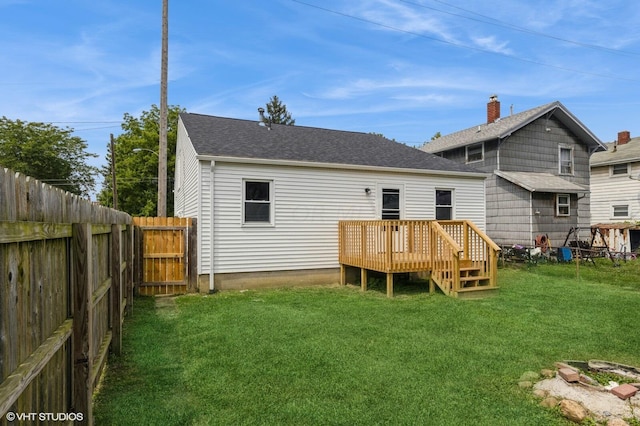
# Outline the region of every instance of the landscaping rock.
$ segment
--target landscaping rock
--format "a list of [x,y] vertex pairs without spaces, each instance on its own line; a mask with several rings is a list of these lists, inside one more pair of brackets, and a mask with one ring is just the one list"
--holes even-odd
[[546,378],[551,378],[555,376],[555,371],[550,369],[542,369],[541,371],[541,375]]
[[557,406],[558,405],[558,401],[556,398],[552,397],[548,397],[546,398],[540,402],[540,405],[546,408],[553,408]]
[[533,382],[529,381],[520,381],[518,384],[519,387],[525,389],[533,387]]
[[559,369],[568,368],[577,372],[579,371],[578,369],[566,363],[560,362],[557,362],[553,364],[559,371]]
[[539,398],[544,398],[548,396],[548,392],[545,390],[539,389],[535,389],[533,393],[534,395],[535,396]]
[[563,416],[568,419],[572,421],[577,423],[581,423],[588,415],[587,410],[581,405],[575,401],[565,399],[560,402],[560,409]]
[[531,371],[527,371],[521,375],[520,380],[521,381],[536,381],[540,376],[537,372]]
[[609,426],[629,426],[629,422],[628,424],[625,420],[619,418],[615,418],[609,420],[606,425]]

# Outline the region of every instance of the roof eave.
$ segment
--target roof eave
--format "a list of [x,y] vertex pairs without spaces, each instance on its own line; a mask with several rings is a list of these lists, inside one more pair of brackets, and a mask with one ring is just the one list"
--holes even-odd
[[305,161],[274,159],[239,157],[208,155],[199,154],[195,157],[200,161],[209,161],[229,163],[236,163],[300,167],[311,167],[333,169],[342,169],[370,171],[382,171],[396,173],[404,173],[449,176],[455,176],[459,177],[485,179],[489,177],[491,173],[477,172],[470,172],[447,170],[443,170],[421,169],[377,166],[350,164],[334,163],[325,163]]

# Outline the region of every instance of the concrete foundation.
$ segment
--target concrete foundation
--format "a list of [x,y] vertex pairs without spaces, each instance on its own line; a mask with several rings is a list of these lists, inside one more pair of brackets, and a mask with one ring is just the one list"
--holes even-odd
[[[295,270],[240,273],[235,273],[215,274],[215,290],[230,290],[253,289],[285,287],[306,286],[335,284],[340,282],[340,272],[339,268],[329,268],[327,269]],[[209,274],[198,276],[198,289],[200,293],[209,293]]]

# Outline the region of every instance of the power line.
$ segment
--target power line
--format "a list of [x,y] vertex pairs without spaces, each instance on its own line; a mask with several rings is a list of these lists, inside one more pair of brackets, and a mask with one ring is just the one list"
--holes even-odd
[[534,60],[485,49],[478,47],[455,42],[407,30],[402,29],[378,22],[323,7],[305,2],[300,0],[292,0],[293,2],[327,12],[391,30],[419,37],[465,49],[496,55],[523,62],[547,67],[574,73],[616,80],[632,82],[640,82],[640,80],[618,76],[591,72],[582,70],[554,65]]
[[617,54],[640,56],[640,53],[618,49],[611,48],[599,45],[591,44],[563,38],[556,36],[521,27],[466,9],[462,8],[440,0],[434,0],[432,1],[487,19],[485,20],[471,17],[451,12],[406,0],[398,0],[401,2],[422,8],[431,10],[457,17],[513,30],[537,36],[551,39],[592,49],[604,51]]

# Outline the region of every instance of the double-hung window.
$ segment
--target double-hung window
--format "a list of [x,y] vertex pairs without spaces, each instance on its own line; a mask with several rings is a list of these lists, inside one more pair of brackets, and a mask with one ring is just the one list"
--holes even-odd
[[273,211],[272,188],[273,182],[266,180],[243,180],[243,224],[273,224]]
[[628,173],[628,164],[630,163],[623,163],[619,164],[615,164],[611,166],[611,175],[627,175]]
[[629,206],[627,205],[613,205],[612,208],[612,212],[613,218],[628,218],[629,216]]
[[436,220],[453,220],[453,191],[446,189],[436,189]]
[[556,216],[570,216],[570,194],[556,194]]
[[472,162],[481,161],[484,159],[484,148],[483,143],[477,143],[470,145],[466,146],[466,162],[468,163]]
[[559,173],[563,175],[572,175],[574,171],[573,148],[560,146],[559,149]]

